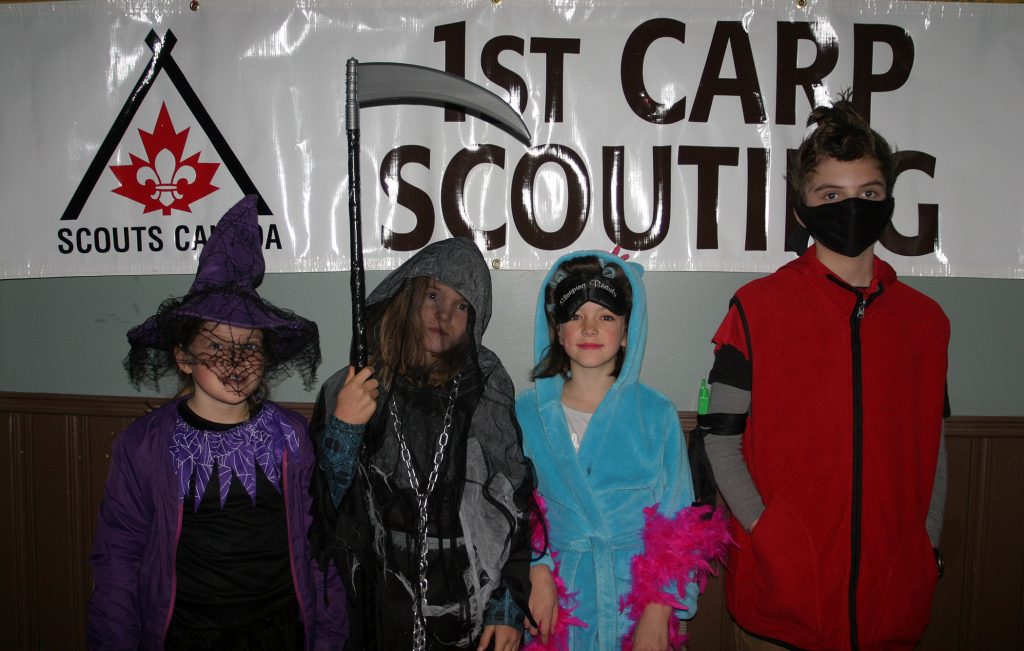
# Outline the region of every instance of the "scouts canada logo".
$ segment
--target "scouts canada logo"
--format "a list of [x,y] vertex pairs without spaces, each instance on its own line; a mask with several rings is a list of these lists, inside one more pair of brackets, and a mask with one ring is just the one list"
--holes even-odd
[[109,166],[120,184],[113,192],[142,204],[144,214],[160,210],[164,216],[170,215],[173,209],[191,213],[189,205],[219,189],[211,183],[219,164],[200,161],[200,152],[185,158],[185,149],[189,128],[176,132],[165,104],[162,104],[153,132],[138,130],[145,154],[144,158],[130,152],[131,164]]
[[[190,129],[176,130],[166,106],[162,105],[152,132],[139,129],[143,152],[129,152],[131,164],[109,166],[119,184],[112,192],[143,205],[143,214],[159,210],[165,217],[174,211],[191,212],[191,204],[219,190],[211,181],[222,164],[200,160],[201,153],[186,153],[186,146]],[[244,195],[257,194],[258,215],[272,215],[270,209],[171,54],[177,40],[169,29],[161,39],[152,29],[144,40],[153,55],[103,141],[60,219],[64,222],[77,221],[88,198],[94,190],[158,76],[164,74],[175,88],[232,178]]]
[[[118,183],[111,191],[129,201],[143,214],[158,213],[162,217],[193,212],[194,204],[220,190],[212,183],[216,173],[221,172],[217,182],[223,184],[227,173],[244,195],[256,195],[258,215],[273,214],[171,54],[177,38],[168,30],[162,38],[151,30],[144,41],[153,55],[97,151],[62,216],[56,234],[56,248],[62,254],[107,254],[140,253],[147,256],[164,251],[193,252],[204,245],[216,226],[184,220],[170,224],[165,218],[130,224],[77,223],[84,206],[108,169]],[[128,146],[129,164],[111,164],[111,160],[121,144],[146,97],[161,74],[171,83],[190,113],[193,121],[192,127],[176,128],[166,104],[162,102],[152,130],[138,129],[139,139]],[[276,223],[260,224],[261,236],[265,248],[281,250],[281,236]],[[210,147],[197,152],[195,142],[193,127],[199,128],[208,140]],[[219,162],[212,162],[211,157],[219,157]],[[183,117],[176,115],[181,127]]]

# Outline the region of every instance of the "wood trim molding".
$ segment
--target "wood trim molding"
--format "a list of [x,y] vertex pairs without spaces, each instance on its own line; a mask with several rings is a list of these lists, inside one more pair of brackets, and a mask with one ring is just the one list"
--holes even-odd
[[[166,403],[170,399],[161,397],[123,396],[94,396],[79,394],[59,394],[16,392],[0,392],[0,411],[34,414],[53,415],[74,415],[136,418]],[[282,406],[298,411],[308,417],[312,411],[313,403],[287,402],[277,402]]]
[[[16,392],[0,392],[0,411],[33,414],[60,415],[78,415],[135,418],[165,403],[168,398],[132,396],[94,396],[78,394],[59,394]],[[948,436],[963,438],[1015,438],[1024,436],[1024,416],[974,416],[960,415],[946,418],[946,431]],[[312,411],[313,403],[301,402],[279,402],[282,406],[298,411],[308,418]],[[696,425],[696,413],[682,410],[679,414],[684,431],[691,431]]]
[[1018,438],[1024,435],[1024,417],[998,416],[951,416],[945,420],[947,435],[965,438]]

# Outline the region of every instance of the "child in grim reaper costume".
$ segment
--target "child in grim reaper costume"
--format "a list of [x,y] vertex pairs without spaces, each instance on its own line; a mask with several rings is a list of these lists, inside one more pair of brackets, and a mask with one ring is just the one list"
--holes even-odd
[[523,430],[525,451],[537,465],[538,491],[547,505],[549,551],[533,564],[530,608],[538,626],[530,631],[535,637],[527,648],[589,650],[678,648],[683,642],[678,621],[694,617],[697,597],[715,560],[723,559],[729,538],[723,514],[693,505],[693,488],[677,411],[669,399],[639,381],[647,334],[646,296],[640,266],[599,250],[564,255],[550,271],[540,291],[535,324],[536,387],[520,396],[515,409]]
[[[303,416],[265,399],[266,382],[295,370],[311,385],[320,359],[318,328],[313,322],[265,302],[256,291],[265,274],[255,196],[245,197],[223,216],[200,254],[196,278],[186,296],[165,300],[156,314],[127,333],[132,348],[124,364],[134,384],[156,383],[163,375],[180,373],[189,385],[184,394],[133,422],[115,441],[91,556],[94,584],[88,611],[89,649],[193,651],[211,649],[297,651],[340,649],[347,634],[339,576],[318,571],[307,540],[311,507],[308,487],[317,462]],[[324,607],[325,592],[334,608]]]
[[477,247],[467,239],[450,239],[430,244],[386,277],[368,299],[370,364],[359,373],[344,368],[323,384],[310,425],[319,448],[321,470],[313,490],[317,507],[313,541],[323,561],[333,557],[348,588],[352,632],[348,649],[463,649],[495,642],[495,649],[516,649],[529,593],[528,577],[530,554],[528,513],[533,487],[532,467],[522,454],[521,436],[514,416],[514,388],[499,359],[480,343],[492,309],[489,271]]

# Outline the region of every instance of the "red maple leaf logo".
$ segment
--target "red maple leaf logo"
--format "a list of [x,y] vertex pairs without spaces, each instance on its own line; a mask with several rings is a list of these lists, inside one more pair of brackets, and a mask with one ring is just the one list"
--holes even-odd
[[199,163],[199,152],[182,160],[189,129],[176,133],[165,104],[162,104],[153,133],[138,130],[146,153],[146,160],[129,153],[132,162],[128,165],[111,165],[110,169],[121,184],[113,192],[144,205],[144,214],[160,209],[164,215],[170,215],[173,209],[191,213],[190,204],[219,189],[210,183],[220,163]]

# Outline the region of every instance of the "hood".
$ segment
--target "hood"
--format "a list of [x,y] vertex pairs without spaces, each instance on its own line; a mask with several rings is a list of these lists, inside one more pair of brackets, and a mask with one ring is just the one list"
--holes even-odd
[[[810,276],[832,276],[838,279],[838,276],[817,259],[816,250],[816,245],[812,245],[802,254],[782,267],[779,271],[791,271]],[[873,259],[873,276],[870,288],[872,292],[879,283],[886,285],[893,283],[898,279],[895,271],[891,266],[876,255]]]
[[[848,284],[816,258],[816,245],[812,245],[799,257],[780,268],[776,274],[797,274],[805,278],[812,286],[817,288],[817,292],[842,315],[847,316],[856,303],[861,290]],[[897,282],[897,275],[890,265],[875,256],[873,263],[873,276],[869,286],[862,289],[869,295],[875,296],[875,300],[886,300],[883,294],[885,289]],[[819,282],[829,277],[833,282]]]
[[[541,285],[537,302],[535,321],[534,364],[538,364],[545,354],[550,344],[545,309],[545,289],[552,278],[556,269],[565,261],[580,257],[593,256],[618,265],[624,270],[626,279],[630,282],[633,298],[632,307],[627,325],[627,343],[625,359],[615,385],[638,383],[647,337],[648,320],[646,307],[647,303],[645,288],[642,281],[643,267],[637,263],[624,261],[620,258],[608,252],[595,250],[585,250],[567,254],[558,259],[548,272]],[[559,392],[562,384],[562,377],[537,379],[538,387],[553,380]]]
[[367,306],[387,302],[403,289],[408,280],[419,277],[431,277],[457,290],[474,309],[473,335],[477,350],[481,348],[483,334],[491,317],[491,283],[490,272],[479,249],[469,238],[451,238],[429,244],[391,273],[376,287],[367,299]]

